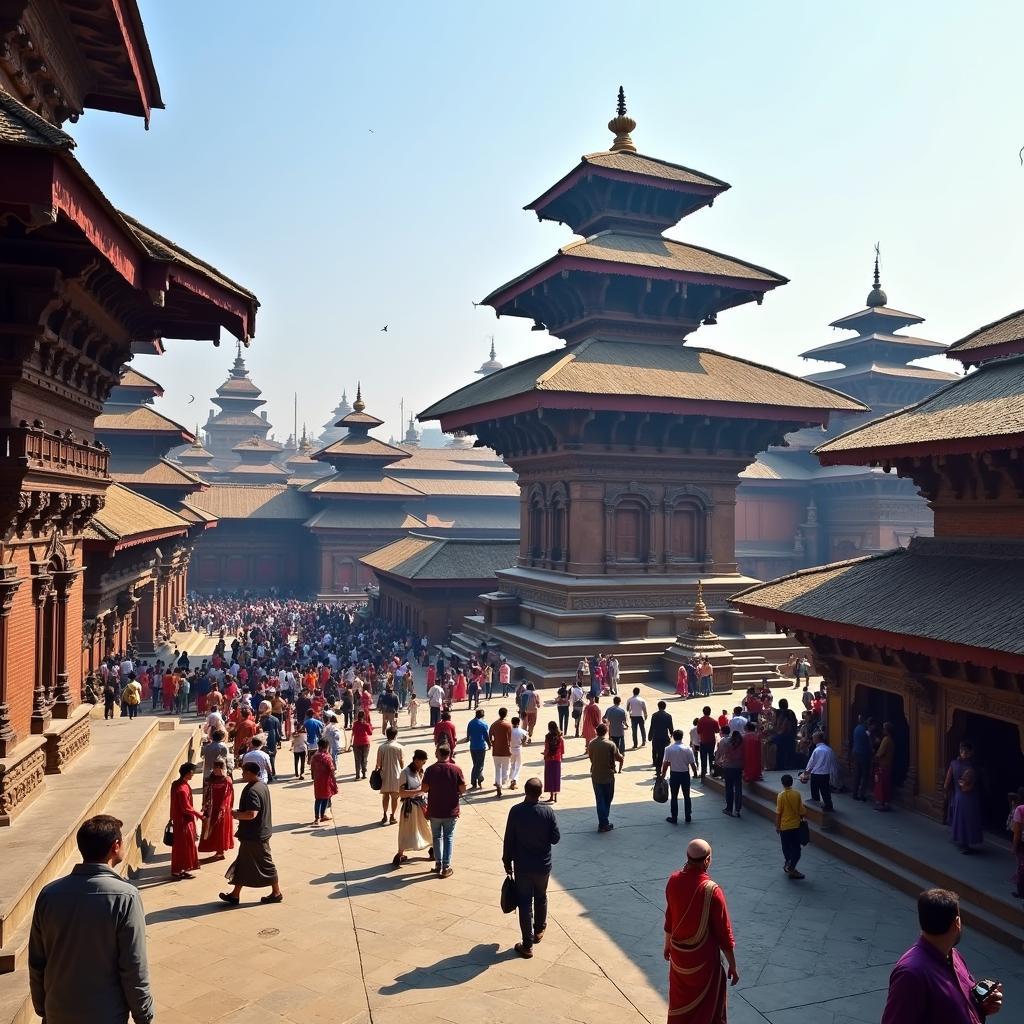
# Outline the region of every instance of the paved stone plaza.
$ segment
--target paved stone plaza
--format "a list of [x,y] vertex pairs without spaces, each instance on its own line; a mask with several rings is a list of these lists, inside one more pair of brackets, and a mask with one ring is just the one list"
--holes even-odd
[[[558,811],[562,840],[554,854],[549,931],[530,962],[520,959],[511,948],[519,938],[515,915],[504,916],[498,908],[503,820],[517,793],[496,800],[493,790],[467,797],[456,835],[453,878],[441,881],[422,859],[395,869],[396,827],[379,826],[380,798],[363,782],[352,782],[352,756],[344,756],[333,826],[312,829],[312,783],[290,781],[291,752],[279,754],[282,781],[273,787],[275,831],[273,847],[286,899],[279,906],[261,906],[252,890],[238,909],[218,903],[225,864],[206,864],[193,881],[167,882],[167,854],[162,852],[141,874],[159,1024],[201,1024],[208,1021],[311,1024],[371,1021],[375,1024],[526,1024],[540,1009],[547,1024],[564,1020],[632,1024],[665,1019],[667,974],[661,952],[664,879],[680,865],[687,839],[703,835],[715,848],[711,874],[726,891],[735,931],[741,983],[730,993],[729,1020],[734,1024],[754,1022],[836,1024],[879,1021],[891,965],[918,934],[913,899],[810,846],[800,864],[807,880],[795,883],[782,873],[778,839],[769,822],[754,815],[728,819],[718,795],[695,788],[693,824],[674,827],[665,822],[666,807],[652,803],[648,748],[627,754],[627,769],[617,782],[613,832],[599,835],[582,740],[569,739]],[[1012,951],[968,930],[961,948],[975,975],[1004,981],[1010,1020],[1024,990],[1024,960]],[[675,718],[690,723],[702,700],[668,703]],[[540,770],[540,743],[527,747],[523,779]],[[428,746],[426,728],[401,732],[405,747]],[[504,701],[484,702],[489,722]],[[455,718],[461,731],[469,717],[463,709]],[[468,753],[458,758],[468,778]],[[646,689],[650,708],[659,695]],[[556,716],[545,707],[541,724]]]

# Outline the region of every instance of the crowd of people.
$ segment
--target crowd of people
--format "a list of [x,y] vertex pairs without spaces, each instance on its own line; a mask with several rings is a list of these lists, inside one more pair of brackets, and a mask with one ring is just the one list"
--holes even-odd
[[[281,777],[311,782],[313,828],[331,822],[345,755],[351,754],[352,782],[366,781],[381,796],[381,827],[396,825],[395,869],[418,856],[442,879],[452,877],[459,812],[466,798],[524,790],[508,817],[502,855],[523,935],[515,950],[527,959],[545,934],[551,849],[560,839],[555,812],[566,756],[588,761],[599,834],[611,831],[616,778],[636,750],[665,789],[669,824],[693,822],[692,784],[713,775],[723,779],[725,816],[742,817],[744,786],[760,780],[767,769],[783,770],[775,820],[787,877],[796,880],[807,829],[807,807],[795,782],[805,783],[824,814],[834,812],[832,793],[846,789],[844,768],[827,742],[827,692],[810,688],[810,666],[800,657],[790,667],[802,708],[799,720],[786,697],[776,702],[766,679],[716,716],[709,702],[695,719],[675,721],[668,695],[651,712],[638,686],[624,692],[616,654],[580,658],[575,677],[543,695],[531,682],[513,681],[509,665],[491,650],[463,659],[345,605],[313,604],[280,598],[245,599],[194,600],[185,624],[217,638],[213,654],[196,660],[181,650],[151,665],[128,654],[107,659],[86,685],[108,714],[172,713],[202,717],[201,760],[182,765],[171,790],[166,840],[171,847],[170,874],[179,882],[193,878],[203,853],[215,862],[233,855],[221,901],[236,906],[245,887],[270,890],[261,900],[270,904],[284,899],[272,853],[271,788]],[[701,1005],[724,1007],[727,982],[739,980],[724,894],[709,878],[711,845],[697,838],[688,845],[686,867],[668,880],[665,957],[673,963],[669,1017],[690,999],[697,978],[710,994]],[[853,731],[850,766],[852,799],[864,801],[871,783],[878,810],[888,810],[894,745],[892,725],[864,717]],[[981,817],[974,792],[971,744],[963,744],[946,780],[953,837],[967,852],[980,842]],[[677,700],[712,695],[713,668],[706,660],[693,660],[679,668]],[[539,744],[544,776],[521,779],[524,748]],[[1024,892],[1024,800],[1020,802],[1014,845],[1020,869],[1017,891]],[[400,739],[412,729],[425,729],[429,742],[408,749]],[[463,701],[471,717],[461,733],[452,717]],[[278,761],[284,746],[294,755],[288,767]],[[999,1008],[992,991],[988,1013]],[[192,793],[202,782],[199,807]]]

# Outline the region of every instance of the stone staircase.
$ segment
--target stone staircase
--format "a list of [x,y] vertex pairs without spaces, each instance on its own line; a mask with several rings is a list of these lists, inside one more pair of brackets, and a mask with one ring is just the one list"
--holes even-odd
[[[809,787],[795,782],[805,800],[812,836],[799,868],[809,875],[814,871],[814,849],[823,850],[915,897],[924,889],[941,886],[959,893],[964,924],[1018,951],[1024,953],[1024,922],[1020,902],[1011,897],[1013,863],[1008,843],[988,836],[980,854],[965,858],[949,840],[948,830],[936,821],[907,809],[878,814],[870,803],[854,802],[848,794],[833,794],[834,813],[825,815],[816,804],[809,804]],[[774,820],[780,772],[766,772],[764,781],[744,785],[743,810]],[[704,787],[724,793],[723,781],[707,777]]]
[[11,827],[0,830],[0,991],[0,1024],[27,1024],[36,1020],[29,998],[27,952],[32,912],[36,896],[45,884],[68,873],[80,859],[74,840],[81,822],[98,813],[110,813],[124,822],[125,858],[119,870],[128,878],[160,842],[168,811],[168,790],[180,764],[197,753],[199,729],[180,725],[175,720],[142,718],[92,719],[90,746],[66,773],[48,777],[45,792],[19,815]]

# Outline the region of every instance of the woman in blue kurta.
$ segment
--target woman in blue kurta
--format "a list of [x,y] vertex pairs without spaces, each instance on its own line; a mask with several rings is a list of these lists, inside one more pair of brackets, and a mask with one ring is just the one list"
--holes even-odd
[[973,758],[973,749],[971,743],[960,743],[959,756],[950,763],[945,782],[945,788],[950,797],[949,818],[952,839],[965,854],[973,852],[972,847],[981,845],[983,841],[982,828],[982,814],[978,774]]

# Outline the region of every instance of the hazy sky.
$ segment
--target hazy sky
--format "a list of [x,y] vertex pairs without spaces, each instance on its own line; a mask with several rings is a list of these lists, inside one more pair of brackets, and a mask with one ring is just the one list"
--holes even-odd
[[[825,367],[798,359],[796,353],[832,339],[828,322],[862,307],[870,282],[872,244],[882,242],[883,280],[891,304],[927,318],[917,333],[947,342],[1024,305],[1022,216],[1024,123],[1020,58],[1024,5],[1014,2],[787,3],[457,2],[362,4],[308,0],[287,5],[267,0],[140,0],[167,110],[155,112],[149,133],[138,120],[90,111],[73,130],[80,158],[114,202],[255,291],[262,303],[248,363],[281,441],[291,430],[293,392],[299,394],[299,420],[319,430],[343,390],[362,380],[369,409],[387,421],[378,434],[398,433],[399,400],[415,412],[473,378],[494,333],[500,359],[507,364],[561,343],[470,303],[570,242],[569,232],[520,209],[589,152],[608,148],[616,89],[624,84],[639,151],[703,170],[733,184],[730,191],[668,233],[768,267],[792,279],[758,306],[729,311],[689,340],[801,373]],[[204,342],[169,342],[165,357],[136,359],[135,366],[164,382],[163,411],[191,425],[207,416],[209,396],[226,375],[234,352],[227,337],[219,350]]]

